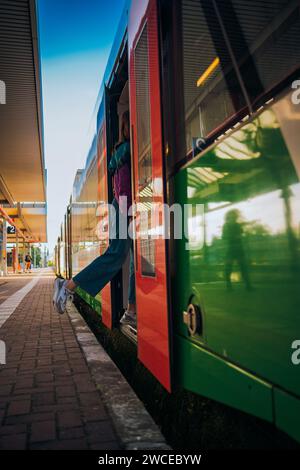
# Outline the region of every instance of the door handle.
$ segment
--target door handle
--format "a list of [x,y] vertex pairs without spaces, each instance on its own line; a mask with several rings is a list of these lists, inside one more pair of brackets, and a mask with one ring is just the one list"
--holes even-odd
[[191,336],[195,336],[197,334],[202,334],[202,319],[201,310],[199,306],[194,304],[189,304],[187,310],[188,311],[183,311],[183,321],[187,326],[189,333]]

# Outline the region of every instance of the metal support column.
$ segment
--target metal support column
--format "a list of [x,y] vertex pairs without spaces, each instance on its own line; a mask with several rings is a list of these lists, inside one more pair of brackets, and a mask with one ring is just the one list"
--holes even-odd
[[16,234],[16,253],[15,257],[16,261],[16,271],[18,274],[19,270],[19,239],[17,231]]
[[7,246],[7,223],[5,219],[4,218],[0,224],[0,276],[6,276],[7,274]]
[[25,256],[26,244],[24,239],[23,238],[22,249],[22,271],[25,272]]
[[[30,243],[27,243],[26,256],[28,253],[31,258],[31,247]],[[32,264],[31,262],[30,272],[33,267]]]

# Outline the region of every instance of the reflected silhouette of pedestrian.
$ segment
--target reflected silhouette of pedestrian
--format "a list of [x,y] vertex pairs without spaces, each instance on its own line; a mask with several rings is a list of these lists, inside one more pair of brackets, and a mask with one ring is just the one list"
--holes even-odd
[[247,290],[251,290],[251,286],[248,269],[245,252],[243,244],[243,225],[240,221],[240,211],[236,209],[232,209],[225,215],[225,221],[222,232],[222,239],[225,245],[225,264],[224,269],[227,290],[232,290],[231,276],[234,262],[238,264],[241,274]]

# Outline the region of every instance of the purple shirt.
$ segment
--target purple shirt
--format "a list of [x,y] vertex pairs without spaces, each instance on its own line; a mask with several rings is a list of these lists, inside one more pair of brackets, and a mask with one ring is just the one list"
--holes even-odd
[[[114,178],[114,196],[118,203],[122,213],[127,212],[129,208],[132,204],[131,181],[131,173],[128,164],[125,164],[115,171]],[[120,196],[127,196],[127,207],[121,204],[122,207],[120,207],[119,200]]]

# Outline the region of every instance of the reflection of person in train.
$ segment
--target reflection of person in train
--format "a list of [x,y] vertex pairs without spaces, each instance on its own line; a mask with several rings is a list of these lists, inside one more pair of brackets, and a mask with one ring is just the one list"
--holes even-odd
[[28,253],[25,257],[25,268],[24,272],[28,272],[30,273],[31,271],[31,267],[32,259],[30,255]]
[[12,262],[13,272],[15,275],[17,268],[16,251],[16,249],[14,246],[12,249]]
[[[135,284],[134,265],[132,247],[132,241],[127,232],[127,238],[121,238],[119,231],[119,221],[122,217],[125,227],[129,222],[127,215],[128,208],[131,206],[131,188],[129,126],[129,113],[125,112],[122,117],[122,139],[120,143],[116,145],[115,151],[109,163],[109,170],[113,176],[114,190],[114,198],[112,204],[115,210],[116,217],[113,217],[111,229],[114,234],[106,251],[71,279],[64,281],[60,279],[56,279],[53,299],[53,303],[56,309],[60,313],[64,313],[66,308],[67,299],[78,286],[88,293],[92,296],[96,296],[103,288],[106,284],[112,280],[122,267],[130,251],[130,264],[128,302],[128,307],[120,322],[123,324],[136,325],[135,297]],[[121,203],[126,201],[120,197],[126,196],[127,208]]]
[[240,217],[240,213],[237,209],[233,209],[226,213],[222,234],[222,239],[225,245],[225,275],[226,285],[228,290],[232,289],[231,277],[234,261],[238,264],[243,280],[247,289],[251,291],[251,286],[249,276],[246,257],[243,245],[243,227],[241,222],[239,222]]

